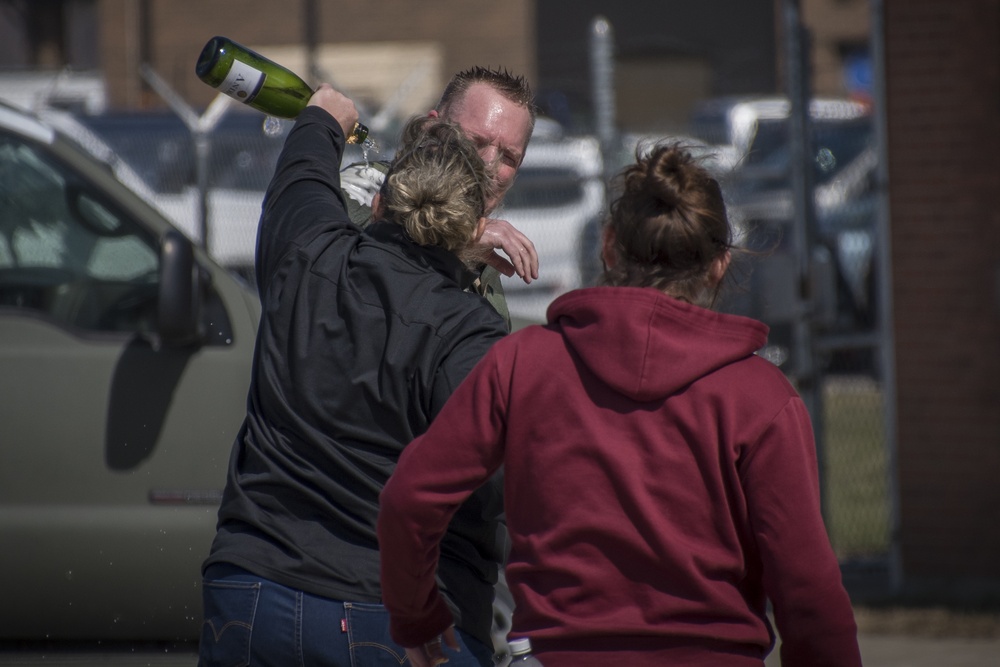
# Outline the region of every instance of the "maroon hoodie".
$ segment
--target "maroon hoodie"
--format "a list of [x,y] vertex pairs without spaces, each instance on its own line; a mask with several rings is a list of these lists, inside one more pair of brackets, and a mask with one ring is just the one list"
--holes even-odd
[[712,312],[643,288],[592,288],[566,294],[549,306],[547,326],[528,327],[497,343],[453,395],[425,435],[408,445],[381,497],[379,527],[384,601],[391,613],[393,638],[405,646],[420,645],[452,623],[434,582],[438,542],[457,506],[502,465],[505,473],[505,509],[512,542],[506,573],[516,604],[511,636],[527,636],[546,667],[587,664],[761,666],[775,639],[766,612],[770,598],[781,642],[782,667],[860,666],[853,613],[820,514],[815,446],[808,414],[799,396],[777,368],[753,354],[766,342],[767,328],[757,321]]

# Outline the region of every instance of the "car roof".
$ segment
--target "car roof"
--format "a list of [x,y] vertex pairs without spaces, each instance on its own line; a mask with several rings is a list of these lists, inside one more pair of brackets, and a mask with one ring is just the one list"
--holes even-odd
[[29,137],[37,141],[51,144],[55,139],[56,133],[54,129],[41,121],[37,115],[27,110],[0,100],[0,126],[23,136]]

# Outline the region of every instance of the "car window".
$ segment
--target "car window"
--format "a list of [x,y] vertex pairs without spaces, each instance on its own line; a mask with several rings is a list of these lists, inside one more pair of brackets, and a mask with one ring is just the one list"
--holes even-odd
[[47,318],[69,327],[104,332],[152,331],[155,321],[159,263],[156,239],[104,200],[96,190],[77,177],[75,173],[43,149],[16,136],[4,134],[0,136],[0,182],[4,183],[0,199],[0,307]]
[[[873,139],[873,128],[868,118],[835,121],[814,119],[810,123],[815,184],[821,185],[835,178],[838,172],[870,145]],[[785,178],[789,177],[790,152],[789,125],[787,121],[770,119],[758,122],[751,149],[745,160],[747,166],[752,167],[770,168]]]

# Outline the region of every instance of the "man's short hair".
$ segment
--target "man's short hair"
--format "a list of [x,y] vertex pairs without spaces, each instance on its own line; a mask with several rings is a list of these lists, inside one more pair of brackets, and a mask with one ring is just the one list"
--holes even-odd
[[460,99],[471,86],[478,83],[485,83],[501,93],[504,97],[513,102],[528,109],[530,113],[531,123],[533,128],[537,112],[532,91],[527,81],[523,76],[515,75],[506,69],[475,66],[459,72],[453,76],[446,87],[436,108],[439,113],[444,115],[448,107],[456,101]]

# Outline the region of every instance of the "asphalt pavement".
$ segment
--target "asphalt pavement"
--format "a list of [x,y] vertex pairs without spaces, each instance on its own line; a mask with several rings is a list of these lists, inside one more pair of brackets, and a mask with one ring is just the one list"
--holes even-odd
[[[865,667],[985,667],[1000,664],[1000,639],[928,638],[903,635],[860,634],[859,639]],[[0,665],[48,666],[155,667],[197,667],[197,657],[193,647],[171,648],[141,646],[109,650],[95,649],[0,649]],[[776,650],[766,661],[766,667],[781,667],[780,659]]]
[[[986,667],[1000,664],[1000,639],[928,638],[899,635],[883,635],[861,634],[859,640],[864,667]],[[776,650],[765,663],[767,667],[780,667],[781,663]]]

